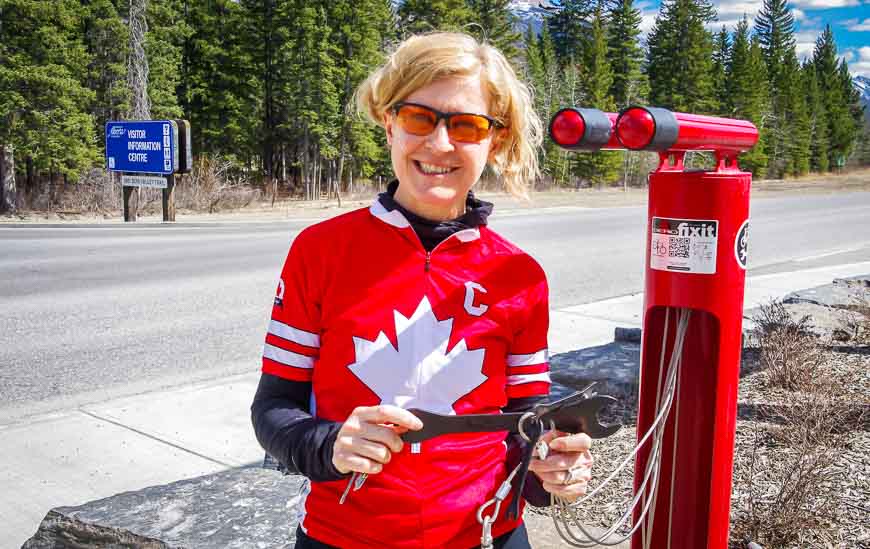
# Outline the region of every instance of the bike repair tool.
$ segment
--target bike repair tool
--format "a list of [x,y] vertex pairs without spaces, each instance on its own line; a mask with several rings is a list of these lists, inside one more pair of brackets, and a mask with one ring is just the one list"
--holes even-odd
[[620,425],[605,425],[598,422],[598,413],[607,405],[616,401],[615,397],[600,395],[591,391],[594,383],[583,390],[553,402],[538,404],[527,412],[492,414],[443,415],[416,409],[408,410],[423,422],[423,429],[416,431],[408,431],[402,435],[403,441],[416,443],[446,434],[505,431],[519,434],[528,443],[523,452],[521,463],[497,493],[496,515],[501,502],[505,498],[513,480],[514,495],[508,511],[510,516],[516,517],[519,512],[520,495],[526,479],[531,459],[536,452],[540,455],[538,440],[543,433],[545,426],[570,434],[585,433],[592,438],[605,438],[619,430]]
[[529,412],[493,414],[443,415],[417,409],[408,410],[423,422],[423,429],[416,431],[408,431],[400,437],[406,442],[416,443],[441,435],[463,433],[505,431],[522,434],[526,432],[528,421],[539,421],[545,425],[553,424],[557,430],[569,433],[585,433],[592,438],[603,438],[611,435],[619,429],[620,425],[603,425],[598,421],[597,414],[606,405],[616,401],[613,397],[590,393],[588,388],[583,392],[577,392],[551,403],[538,404]]

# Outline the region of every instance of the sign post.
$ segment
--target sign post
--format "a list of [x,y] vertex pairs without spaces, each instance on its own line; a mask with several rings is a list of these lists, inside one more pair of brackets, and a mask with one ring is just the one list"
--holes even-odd
[[135,187],[163,188],[163,221],[175,221],[174,188],[174,173],[190,171],[192,157],[190,149],[190,124],[186,121],[164,120],[147,120],[145,121],[111,121],[106,124],[106,165],[108,170],[122,173],[124,217],[125,221],[136,221],[138,206],[138,192],[133,192]]

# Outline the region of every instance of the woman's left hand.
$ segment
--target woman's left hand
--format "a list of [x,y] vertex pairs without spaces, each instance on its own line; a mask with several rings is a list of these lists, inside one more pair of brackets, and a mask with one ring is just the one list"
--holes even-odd
[[591,474],[591,468],[594,460],[590,452],[592,442],[589,436],[584,433],[576,434],[568,434],[557,431],[549,431],[542,435],[540,440],[548,444],[549,449],[546,458],[542,460],[536,457],[531,461],[529,469],[534,472],[542,482],[543,487],[546,491],[567,501],[572,502],[586,494]]

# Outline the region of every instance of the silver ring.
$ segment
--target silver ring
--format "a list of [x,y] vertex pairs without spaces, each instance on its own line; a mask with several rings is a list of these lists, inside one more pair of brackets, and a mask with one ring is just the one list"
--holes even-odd
[[567,485],[572,484],[581,479],[575,476],[575,474],[580,471],[580,468],[568,468],[566,477],[563,482],[563,485]]
[[519,433],[523,439],[527,442],[531,442],[531,440],[525,432],[524,425],[525,421],[535,416],[534,412],[526,412],[520,419],[518,423],[518,429]]

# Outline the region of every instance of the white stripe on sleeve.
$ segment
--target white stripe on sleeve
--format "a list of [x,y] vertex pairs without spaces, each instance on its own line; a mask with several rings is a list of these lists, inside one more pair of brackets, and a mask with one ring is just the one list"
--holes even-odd
[[290,351],[285,350],[267,343],[264,347],[264,357],[287,366],[309,369],[314,368],[314,358],[310,357]]
[[545,372],[546,373],[512,375],[507,377],[507,385],[516,385],[535,382],[545,382],[550,383],[551,381],[549,373]]
[[531,354],[507,354],[507,364],[509,367],[528,366],[542,364],[548,362],[548,348]]
[[272,319],[269,324],[268,333],[300,345],[316,348],[320,348],[320,342],[319,335],[310,332],[295,328],[287,324]]

